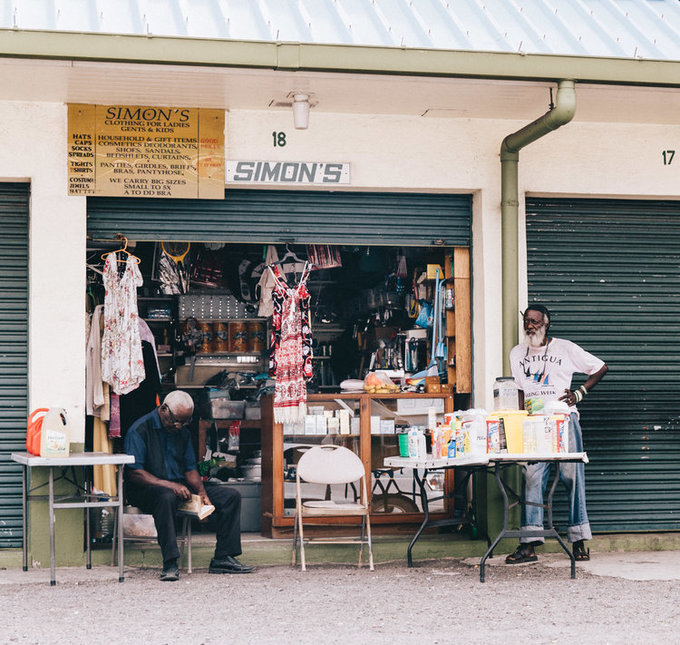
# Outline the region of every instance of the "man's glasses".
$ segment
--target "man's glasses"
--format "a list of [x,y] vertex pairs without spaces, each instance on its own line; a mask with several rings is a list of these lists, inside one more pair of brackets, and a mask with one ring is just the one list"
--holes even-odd
[[164,407],[170,418],[172,425],[179,429],[187,425],[189,420],[183,421],[177,419],[167,404]]

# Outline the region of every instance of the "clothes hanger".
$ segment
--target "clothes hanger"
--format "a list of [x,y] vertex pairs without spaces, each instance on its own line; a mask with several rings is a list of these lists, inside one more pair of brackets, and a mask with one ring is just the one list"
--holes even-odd
[[289,260],[293,260],[296,262],[302,263],[307,262],[302,259],[294,253],[294,251],[290,249],[289,243],[286,243],[286,252],[283,257],[273,264],[280,264],[282,265],[285,261]]
[[[133,259],[137,265],[141,262],[140,258],[130,252],[126,250],[128,245],[128,239],[124,236],[120,236],[120,239],[124,240],[124,244],[123,247],[113,251],[107,252],[101,255],[102,259],[106,260],[110,254],[114,254],[117,262],[122,263],[126,263],[129,257]],[[128,258],[124,259],[118,259],[117,254],[121,252],[127,254]]]

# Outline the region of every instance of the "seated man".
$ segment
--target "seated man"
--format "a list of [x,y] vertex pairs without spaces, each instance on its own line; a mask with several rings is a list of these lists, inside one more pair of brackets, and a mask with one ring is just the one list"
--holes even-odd
[[125,453],[135,456],[135,463],[126,465],[125,475],[126,485],[125,494],[130,503],[153,515],[163,559],[163,570],[160,577],[162,581],[175,581],[179,579],[176,527],[176,514],[179,503],[190,498],[192,491],[200,496],[203,504],[215,505],[216,539],[215,553],[209,568],[209,573],[249,573],[255,568],[239,563],[235,556],[241,555],[240,532],[241,495],[237,490],[220,485],[209,485],[209,497],[196,468],[196,460],[188,427],[193,413],[193,400],[186,392],[174,391],[166,396],[162,405],[140,418],[129,428],[124,441]]

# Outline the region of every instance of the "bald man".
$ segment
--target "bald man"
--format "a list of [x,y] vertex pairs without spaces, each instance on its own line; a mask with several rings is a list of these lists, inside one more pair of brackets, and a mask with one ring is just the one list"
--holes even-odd
[[203,504],[215,505],[214,517],[217,527],[215,553],[209,568],[210,573],[248,573],[254,570],[238,561],[235,556],[241,555],[240,528],[241,495],[237,490],[221,485],[209,485],[209,496],[196,467],[196,459],[188,426],[192,418],[194,406],[191,396],[181,391],[174,391],[167,395],[161,405],[135,422],[129,429],[125,437],[125,453],[135,456],[135,463],[126,465],[125,472],[126,487],[125,494],[130,503],[153,515],[163,559],[162,581],[175,581],[179,579],[176,516],[178,505],[194,493],[200,496]]

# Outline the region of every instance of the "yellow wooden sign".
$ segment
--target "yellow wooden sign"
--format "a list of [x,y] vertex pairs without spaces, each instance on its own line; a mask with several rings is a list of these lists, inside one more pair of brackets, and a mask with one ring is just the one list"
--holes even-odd
[[72,195],[178,198],[223,199],[225,186],[224,111],[215,109],[138,106],[70,104],[68,108],[68,192]]

